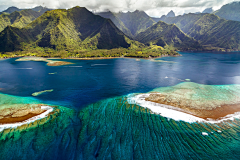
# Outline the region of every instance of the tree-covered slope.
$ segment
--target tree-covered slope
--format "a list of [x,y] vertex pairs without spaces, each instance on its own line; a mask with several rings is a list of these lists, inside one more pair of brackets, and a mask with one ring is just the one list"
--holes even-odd
[[[39,47],[46,47],[59,50],[89,49],[106,49],[117,48],[121,47],[126,48],[130,47],[132,41],[127,37],[108,19],[103,18],[92,13],[85,8],[81,7],[75,7],[68,10],[63,9],[48,11],[31,23],[22,29],[18,29],[13,27],[8,27],[0,33],[0,47],[1,51],[12,51],[21,49],[25,49],[26,46]],[[7,44],[12,44],[12,42],[16,43],[16,46],[6,45]]]
[[29,42],[31,41],[31,37],[28,37],[28,32],[25,31],[27,30],[20,29],[15,27],[7,26],[0,34],[0,51],[11,52],[9,51],[19,50],[23,48],[22,43],[25,42]]
[[240,50],[240,22],[227,20],[219,18],[218,16],[211,14],[206,14],[197,21],[188,32],[187,34],[193,37],[197,40],[199,40],[200,43],[204,45],[211,45],[211,46],[223,48],[236,50]]
[[30,23],[34,20],[40,16],[41,16],[41,13],[39,12],[34,11],[30,9],[26,10],[18,11],[16,11],[10,14],[1,14],[0,17],[0,32],[4,30],[4,28],[10,25],[14,27],[22,28],[23,27]]
[[111,19],[111,20],[115,25],[117,27],[125,34],[131,37],[133,37],[132,33],[130,31],[118,17],[113,13],[109,11],[108,12],[104,12],[94,13],[97,15],[102,16],[100,17]]
[[238,50],[240,49],[240,22],[222,19],[217,16],[213,14],[186,14],[186,15],[169,18],[161,19],[167,23],[171,24],[175,23],[181,30],[187,34],[200,42],[200,44],[212,47],[225,48],[225,49]]
[[234,3],[230,3],[223,6],[218,10],[213,13],[214,14],[222,18],[229,20],[240,21],[240,2],[232,2]]
[[160,20],[165,22],[169,24],[175,24],[185,33],[186,33],[192,28],[193,24],[201,18],[204,14],[198,14],[190,13],[188,14],[182,15],[175,17],[168,17],[164,16],[159,19]]
[[121,12],[115,14],[124,24],[130,31],[133,36],[135,36],[141,32],[145,30],[149,27],[150,27],[156,23],[156,22],[143,11],[139,11],[137,10],[133,12],[129,12],[125,13]]
[[184,33],[174,24],[168,24],[164,22],[160,21],[158,23],[149,28],[145,31],[137,35],[136,39],[141,42],[147,44],[145,43],[151,44],[155,44],[163,47],[167,45],[172,46],[176,48],[186,50],[191,49],[195,49],[200,48],[200,47],[199,43],[192,38],[188,36]]

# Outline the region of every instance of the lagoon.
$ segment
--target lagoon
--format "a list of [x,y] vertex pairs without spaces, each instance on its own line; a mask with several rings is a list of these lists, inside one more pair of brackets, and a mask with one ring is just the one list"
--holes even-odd
[[[189,79],[192,82],[209,85],[240,84],[240,74],[239,70],[240,66],[240,53],[191,53],[179,52],[184,56],[178,57],[165,57],[160,59],[164,61],[171,61],[171,63],[163,62],[157,62],[146,60],[136,61],[136,59],[128,58],[124,58],[100,60],[63,60],[74,63],[74,64],[66,66],[56,66],[58,67],[47,66],[45,62],[39,62],[27,61],[29,62],[14,61],[17,59],[8,59],[0,62],[0,84],[1,92],[7,94],[26,97],[35,92],[52,89],[55,91],[36,97],[40,100],[45,101],[50,101],[55,104],[59,103],[75,109],[80,110],[85,106],[99,100],[117,96],[126,95],[132,93],[147,92],[156,88],[176,85]],[[56,74],[48,74],[50,73],[58,73]]]
[[[204,53],[180,52],[181,57],[166,57],[153,61],[144,59],[138,60],[131,58],[123,58],[99,60],[64,60],[74,64],[63,66],[47,66],[45,62],[19,61],[15,59],[8,59],[0,62],[0,88],[3,95],[11,95],[11,99],[1,99],[1,105],[6,105],[14,100],[18,103],[30,103],[49,104],[58,106],[56,114],[49,116],[47,120],[41,120],[19,129],[5,130],[0,137],[0,147],[5,149],[0,152],[0,155],[12,159],[75,159],[132,159],[171,159],[207,159],[211,158],[220,159],[236,159],[240,156],[238,150],[240,143],[239,139],[240,123],[238,119],[228,120],[217,124],[197,122],[190,123],[183,120],[175,120],[160,114],[156,114],[147,108],[127,102],[129,98],[136,93],[145,93],[158,88],[174,86],[183,83],[190,83],[214,86],[218,85],[240,85],[240,52],[222,53]],[[52,89],[53,91],[40,94],[36,97],[32,97],[32,93]]]

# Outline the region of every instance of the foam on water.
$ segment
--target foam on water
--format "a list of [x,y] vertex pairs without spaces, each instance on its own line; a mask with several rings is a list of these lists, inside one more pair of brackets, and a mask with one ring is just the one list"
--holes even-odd
[[48,114],[53,111],[53,108],[49,106],[41,106],[42,111],[43,110],[47,110],[41,114],[28,119],[22,122],[7,124],[0,124],[0,131],[1,133],[4,129],[15,128],[16,128],[25,124],[28,124],[40,119],[47,117]]
[[66,67],[75,68],[73,67],[80,68],[84,66],[82,66],[63,66]]
[[17,69],[26,70],[24,69],[29,70],[33,68],[15,68],[13,69]]
[[93,64],[90,66],[98,66],[107,65],[109,64]]
[[[170,118],[176,121],[183,121],[191,123],[197,122],[210,123],[219,123],[228,120],[233,120],[236,118],[240,119],[240,112],[236,112],[235,114],[230,114],[224,117],[220,120],[215,121],[215,120],[210,119],[206,120],[192,115],[184,112],[182,109],[172,106],[148,101],[144,100],[151,94],[140,94],[133,96],[135,95],[129,94],[127,100],[129,104],[136,104],[142,107],[150,109],[153,113],[158,114],[159,114],[164,117]],[[157,93],[160,94],[162,93]]]

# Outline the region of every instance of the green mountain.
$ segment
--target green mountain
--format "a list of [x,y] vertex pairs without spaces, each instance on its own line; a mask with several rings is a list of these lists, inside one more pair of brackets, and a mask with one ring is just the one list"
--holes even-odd
[[29,10],[30,9],[34,11],[39,12],[42,14],[47,11],[51,10],[53,10],[45,7],[39,6],[36,7],[27,9],[20,9],[16,7],[10,7],[7,9],[1,12],[0,11],[0,15],[4,13],[6,13],[10,14],[16,11]]
[[10,14],[1,14],[0,17],[0,32],[4,30],[5,27],[10,26],[21,28],[26,26],[26,25],[30,23],[37,18],[42,15],[40,12],[37,12],[30,9],[26,10],[18,11],[16,11]]
[[114,24],[123,32],[130,37],[134,37],[139,33],[145,30],[155,24],[155,21],[150,17],[143,11],[139,11],[137,10],[133,12],[125,12],[127,13],[119,12],[120,13],[105,12],[95,13],[98,15],[102,16],[102,17],[111,19]]
[[104,49],[119,48],[121,47],[126,48],[130,47],[132,43],[139,44],[131,40],[113,24],[111,20],[103,18],[99,16],[92,13],[85,8],[81,7],[75,7],[68,10],[62,9],[54,10],[45,12],[44,14],[25,27],[21,29],[14,27],[9,26],[0,33],[0,47],[1,51],[6,51],[23,50],[29,47],[45,47],[54,49],[59,50],[66,50],[89,49]]
[[218,10],[213,13],[214,14],[222,18],[229,20],[240,21],[240,2],[232,2],[234,3],[230,3],[223,6]]
[[136,36],[136,39],[141,42],[147,44],[155,44],[163,47],[167,45],[170,46],[183,50],[195,49],[200,48],[200,46],[198,42],[192,38],[188,36],[184,33],[174,24],[168,24],[164,22],[160,21],[158,23],[149,28],[143,32],[142,32]]
[[213,14],[186,14],[186,15],[169,18],[161,19],[167,23],[171,24],[175,23],[181,30],[187,34],[200,42],[200,44],[210,47],[214,47],[227,49],[236,50],[240,50],[240,22],[227,20],[219,18],[219,17]]
[[8,14],[12,13],[16,11],[19,11],[23,10],[16,7],[12,6],[13,7],[10,7],[7,9],[1,12],[4,13],[10,13]]
[[122,32],[130,37],[134,37],[133,36],[131,32],[118,17],[113,13],[109,11],[108,12],[104,12],[94,13],[97,15],[102,16],[100,17],[111,19],[111,20]]
[[188,13],[190,14],[181,15],[183,16],[170,17],[162,16],[159,20],[163,21],[169,24],[175,24],[185,33],[186,33],[192,28],[193,24],[199,20],[203,15],[204,17],[204,14],[200,14]]
[[189,35],[193,37],[197,40],[199,40],[200,43],[204,45],[209,45],[214,47],[218,47],[227,49],[240,50],[240,22],[235,21],[231,21],[219,18],[218,16],[211,14],[207,14],[200,18],[193,26],[188,32]]
[[141,32],[145,30],[149,27],[150,27],[156,23],[156,22],[143,11],[139,11],[137,10],[133,12],[129,12],[125,13],[121,12],[115,14],[123,23],[130,31],[133,36],[135,36]]

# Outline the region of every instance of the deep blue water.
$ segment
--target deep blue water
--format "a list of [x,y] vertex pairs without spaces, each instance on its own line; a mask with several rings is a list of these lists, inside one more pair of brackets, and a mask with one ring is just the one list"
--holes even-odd
[[[75,64],[67,66],[61,66],[55,67],[47,66],[45,62],[35,62],[31,61],[27,62],[14,61],[17,59],[8,59],[0,62],[0,87],[2,93],[26,97],[31,96],[32,93],[49,89],[54,89],[54,91],[50,93],[45,93],[37,97],[40,100],[54,104],[58,104],[79,110],[85,106],[103,99],[139,92],[147,92],[155,88],[175,85],[187,79],[191,79],[191,81],[196,83],[213,85],[232,84],[240,84],[240,52],[224,53],[190,53],[180,52],[181,57],[169,57],[161,58],[161,60],[177,62],[176,63],[158,62],[154,62],[147,60],[136,61],[136,59],[124,58],[101,60],[64,60],[75,63]],[[48,74],[55,72],[57,74]]]
[[[36,98],[44,103],[60,105],[57,110],[47,117],[21,128],[14,128],[0,133],[0,159],[49,159],[53,160],[82,159],[202,159],[239,159],[240,137],[240,123],[238,119],[217,124],[199,123],[190,123],[182,121],[176,121],[152,112],[135,104],[129,104],[125,95],[130,93],[147,92],[156,88],[175,85],[189,79],[193,82],[212,85],[240,84],[240,52],[232,53],[181,53],[183,57],[166,57],[160,59],[168,62],[163,63],[146,60],[136,61],[136,59],[125,58],[102,60],[65,60],[75,63],[74,65],[54,67],[47,66],[45,62],[21,62],[11,59],[0,61],[0,92],[7,94],[20,96],[20,97],[1,95],[1,106],[7,104],[29,103],[37,99],[30,98],[32,93],[45,90],[54,89],[54,91],[40,95]],[[202,132],[207,132],[209,136],[203,136]]]

